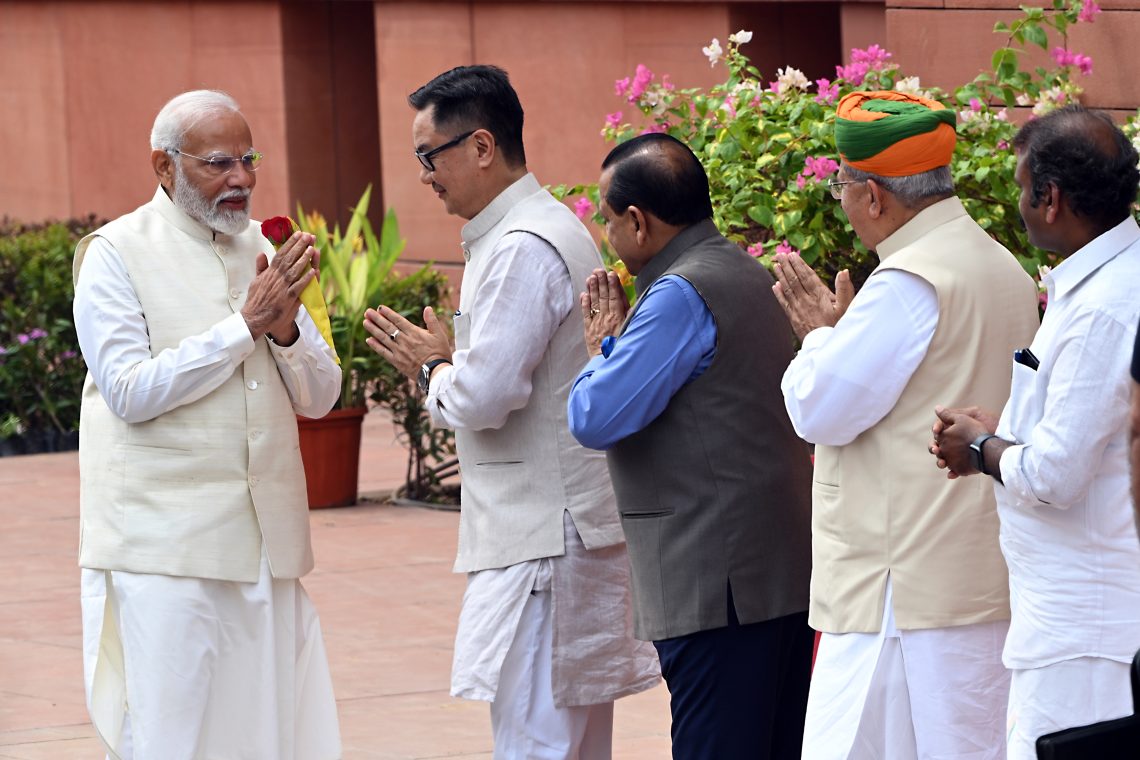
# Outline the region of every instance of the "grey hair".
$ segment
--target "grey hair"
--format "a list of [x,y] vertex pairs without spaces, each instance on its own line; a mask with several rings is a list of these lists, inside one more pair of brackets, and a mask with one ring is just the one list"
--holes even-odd
[[221,91],[213,90],[194,90],[177,95],[165,104],[156,117],[151,132],[150,142],[152,150],[179,150],[182,146],[186,134],[196,126],[203,118],[221,112],[240,112],[238,104],[231,96]]
[[928,198],[953,194],[955,190],[950,167],[944,166],[912,175],[892,177],[883,177],[856,169],[848,164],[845,171],[850,180],[865,181],[871,179],[893,195],[906,206],[912,208],[919,205]]

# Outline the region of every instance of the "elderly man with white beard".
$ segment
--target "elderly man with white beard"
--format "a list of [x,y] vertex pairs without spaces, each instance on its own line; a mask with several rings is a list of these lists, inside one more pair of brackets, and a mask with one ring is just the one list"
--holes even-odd
[[339,392],[340,372],[332,353],[298,299],[317,267],[312,235],[296,233],[276,252],[250,219],[249,202],[261,156],[253,147],[250,129],[231,97],[211,90],[177,95],[158,113],[151,135],[151,163],[160,185],[151,201],[94,232],[78,244],[74,260],[76,330],[89,371],[83,392],[80,441],[80,553],[85,671],[89,712],[112,758],[178,760],[210,757],[333,760],[341,755],[336,709],[319,620],[298,579],[313,567],[305,486],[294,414],[319,418],[331,408]]

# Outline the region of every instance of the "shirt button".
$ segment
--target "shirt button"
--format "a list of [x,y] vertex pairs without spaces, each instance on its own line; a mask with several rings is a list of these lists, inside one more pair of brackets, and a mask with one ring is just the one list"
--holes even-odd
[[249,440],[253,441],[257,440],[260,436],[260,431],[254,430],[249,433]]
[[229,295],[231,299],[238,299],[240,295],[240,290],[234,288],[229,291]]
[[254,476],[251,476],[248,481],[251,486],[255,486],[257,485],[259,481],[258,477]]
[[259,385],[258,381],[254,380],[247,381],[247,386],[249,390],[256,390]]

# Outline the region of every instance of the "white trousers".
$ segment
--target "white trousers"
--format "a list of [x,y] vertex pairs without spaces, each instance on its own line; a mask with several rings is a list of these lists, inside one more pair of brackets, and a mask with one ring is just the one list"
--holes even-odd
[[491,712],[495,760],[610,760],[612,749],[613,702],[582,706],[556,708],[554,703],[551,679],[552,667],[552,622],[551,593],[547,584],[546,589],[532,593],[526,601],[515,635],[501,667],[497,692],[490,708]]
[[1000,661],[1008,622],[989,623],[924,630],[896,630],[894,622],[891,587],[888,580],[883,623],[879,633],[822,634],[809,693],[802,758],[806,760],[908,760],[944,758],[979,760],[1001,760],[1005,757],[1004,714],[1009,692],[1009,674]]
[[1036,760],[1036,739],[1042,735],[1066,728],[1080,726],[1130,715],[1133,709],[1130,680],[1130,664],[1102,658],[1082,657],[1038,668],[1013,670],[1008,710],[1008,756],[1010,760]]
[[94,725],[114,758],[126,760],[266,760],[334,760],[342,755],[336,709],[319,620],[299,581],[273,579],[263,555],[260,579],[255,584],[88,569],[82,571],[84,658],[88,703]]

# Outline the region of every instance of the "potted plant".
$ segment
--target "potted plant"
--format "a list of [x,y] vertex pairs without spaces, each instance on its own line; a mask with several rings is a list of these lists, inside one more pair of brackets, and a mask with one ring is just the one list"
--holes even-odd
[[[362,419],[368,408],[366,401],[389,409],[399,431],[426,429],[426,413],[413,385],[388,376],[385,363],[364,344],[368,335],[363,328],[364,310],[384,303],[414,321],[420,321],[424,305],[436,305],[448,299],[447,277],[427,265],[405,277],[392,268],[404,248],[394,211],[389,208],[377,237],[367,216],[372,186],[367,187],[357,204],[342,235],[339,225],[330,230],[324,216],[298,208],[298,227],[316,237],[314,245],[320,252],[320,286],[328,310],[333,346],[341,361],[342,385],[339,401],[329,414],[318,420],[299,418],[300,441],[311,508],[348,505],[356,502]],[[409,479],[430,480],[430,467],[426,475],[421,462],[430,455],[442,456],[447,452],[451,437],[428,434],[426,444],[423,436],[402,436],[409,447]]]

